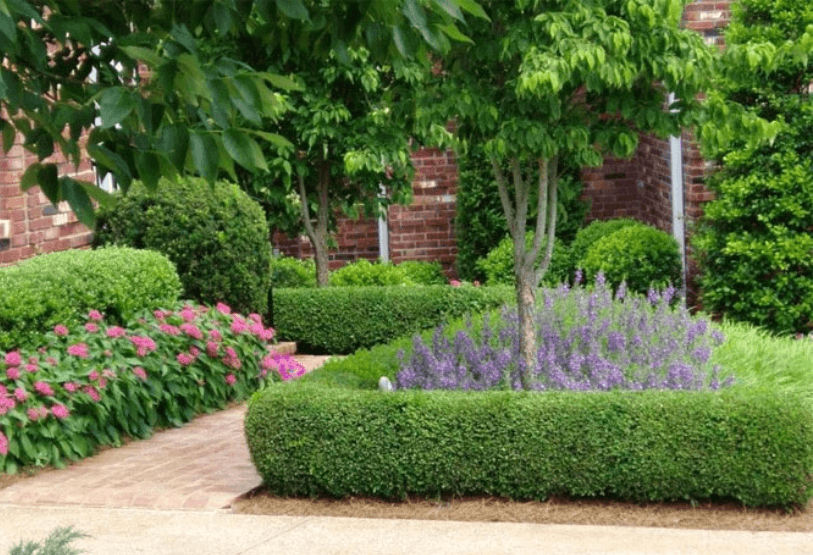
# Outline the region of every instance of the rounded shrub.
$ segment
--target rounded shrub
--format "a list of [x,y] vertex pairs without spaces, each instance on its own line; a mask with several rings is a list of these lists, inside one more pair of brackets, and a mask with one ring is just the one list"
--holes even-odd
[[70,328],[76,326],[90,310],[100,310],[113,323],[122,324],[139,312],[170,304],[179,298],[181,286],[175,267],[166,256],[153,251],[111,247],[95,250],[73,250],[39,256],[0,270],[0,350],[38,346],[46,334],[58,323]]
[[397,267],[405,271],[408,280],[417,285],[443,285],[447,283],[447,279],[443,273],[441,266],[439,262],[418,261],[406,261],[398,263]]
[[582,260],[594,243],[601,239],[614,233],[619,230],[629,226],[638,225],[644,225],[637,220],[626,218],[617,218],[608,220],[595,220],[588,225],[577,232],[573,241],[570,246],[571,261],[572,265],[570,275],[578,268],[582,267]]
[[266,308],[271,253],[268,227],[261,207],[234,184],[223,182],[211,184],[202,179],[185,178],[174,181],[162,180],[154,192],[137,182],[111,208],[99,210],[93,247],[114,244],[154,250],[164,253],[176,265],[186,298],[209,304],[223,302],[242,313],[264,313]]
[[585,277],[589,280],[593,280],[599,272],[603,272],[608,283],[614,287],[618,286],[622,281],[626,282],[628,290],[644,294],[651,288],[659,289],[681,282],[682,269],[678,245],[675,239],[665,232],[652,227],[641,224],[624,227],[596,241],[590,248],[582,261]]
[[333,286],[378,286],[411,285],[414,284],[409,278],[405,269],[390,263],[371,263],[365,259],[360,259],[331,273],[329,283]]
[[[511,237],[505,237],[497,246],[489,252],[487,256],[477,261],[477,266],[484,273],[487,285],[511,285],[515,284],[514,261],[514,247]],[[569,251],[562,241],[557,239],[554,244],[553,254],[547,271],[543,277],[542,284],[556,285],[569,279],[570,259]],[[526,237],[526,246],[531,247],[534,232],[527,232]],[[540,262],[544,254],[544,241],[538,260]]]
[[276,288],[286,287],[291,288],[316,287],[316,277],[315,264],[312,259],[305,259],[303,260],[292,257],[282,256],[276,256],[271,258],[270,273],[270,285]]

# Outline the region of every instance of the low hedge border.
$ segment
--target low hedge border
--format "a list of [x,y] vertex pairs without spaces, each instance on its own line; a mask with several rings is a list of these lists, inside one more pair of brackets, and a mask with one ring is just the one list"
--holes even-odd
[[780,393],[741,389],[723,392],[547,393],[488,392],[484,393],[410,391],[393,393],[327,388],[296,382],[264,391],[252,397],[245,422],[247,439],[253,461],[268,488],[276,494],[337,497],[365,495],[387,498],[451,495],[492,495],[518,499],[541,499],[560,494],[578,497],[606,496],[637,501],[734,499],[750,506],[799,506],[813,497],[813,417],[802,399]]
[[302,352],[335,354],[348,354],[360,349],[391,341],[396,338],[436,326],[449,319],[498,307],[513,301],[515,293],[511,287],[476,287],[468,285],[459,287],[443,286],[410,287],[406,286],[382,287],[337,287],[310,289],[296,289],[282,288],[273,290],[273,317],[270,321],[280,341],[295,341]]

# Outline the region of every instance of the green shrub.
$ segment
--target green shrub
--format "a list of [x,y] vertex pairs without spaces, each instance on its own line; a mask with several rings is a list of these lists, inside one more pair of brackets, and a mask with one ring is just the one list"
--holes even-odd
[[[486,282],[486,275],[476,262],[487,255],[507,234],[508,230],[496,183],[494,179],[490,163],[479,145],[474,145],[459,156],[460,182],[456,198],[455,234],[457,247],[456,270],[462,280]],[[560,169],[556,237],[568,244],[582,225],[590,206],[589,202],[582,200],[583,185],[579,178],[579,168],[568,165]],[[536,201],[532,198],[530,203],[529,228],[534,226]]]
[[162,180],[154,193],[141,184],[134,184],[112,208],[99,210],[93,246],[115,244],[153,250],[164,253],[175,263],[183,286],[185,298],[211,304],[222,301],[241,313],[265,313],[269,280],[270,247],[268,227],[262,209],[234,184],[222,182],[211,185],[202,179],[188,178],[175,181]]
[[583,268],[582,261],[587,254],[591,246],[599,240],[614,233],[619,230],[629,226],[638,225],[645,225],[643,223],[633,219],[619,218],[621,219],[599,220],[595,220],[588,225],[577,232],[573,241],[570,246],[570,252],[571,268],[569,274],[572,275],[577,268]]
[[411,282],[417,285],[446,285],[448,281],[442,270],[441,266],[439,262],[418,261],[403,261],[396,266],[405,271],[407,279]]
[[290,288],[307,288],[316,286],[316,279],[315,264],[312,259],[300,259],[284,256],[277,256],[271,258],[270,271],[270,286],[277,288],[287,287]]
[[298,348],[304,352],[344,354],[390,341],[398,337],[436,326],[449,319],[501,306],[513,299],[513,289],[506,287],[438,286],[416,287],[354,287],[303,289],[274,289],[274,327],[280,340],[297,342]]
[[86,250],[73,250],[39,256],[0,270],[0,350],[34,346],[41,343],[45,334],[58,324],[74,326],[92,309],[100,310],[113,322],[122,323],[140,311],[171,303],[178,299],[181,289],[178,276],[173,265],[164,255],[150,251],[111,247],[94,251]]
[[371,263],[365,259],[359,259],[331,273],[329,283],[333,286],[382,286],[409,285],[413,284],[407,275],[406,270],[391,263]]
[[555,494],[582,497],[607,496],[636,501],[734,499],[746,505],[803,505],[813,496],[813,419],[807,406],[793,396],[742,389],[721,393],[656,391],[591,394],[578,393],[442,392],[409,391],[392,393],[327,388],[304,384],[290,384],[261,392],[252,398],[246,418],[246,435],[252,459],[266,485],[274,494],[341,497],[364,495],[380,497],[493,495],[518,499],[545,499]]
[[608,283],[615,288],[624,280],[629,291],[646,294],[649,288],[662,289],[671,284],[680,284],[682,269],[678,244],[672,236],[658,229],[643,225],[625,227],[596,241],[581,260],[587,281],[593,280],[599,272],[603,272]]
[[[515,284],[514,261],[514,251],[513,240],[509,237],[505,237],[486,257],[477,261],[477,266],[484,273],[487,285],[511,285]],[[571,278],[568,272],[571,265],[569,251],[562,241],[557,239],[554,244],[554,248],[549,267],[542,280],[542,284],[556,285]],[[526,246],[530,248],[533,237],[533,232],[526,232]],[[538,260],[540,263],[544,255],[544,241]]]

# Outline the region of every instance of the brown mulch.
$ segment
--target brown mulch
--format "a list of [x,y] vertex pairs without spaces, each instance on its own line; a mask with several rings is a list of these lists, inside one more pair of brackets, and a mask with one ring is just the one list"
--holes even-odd
[[781,509],[753,509],[734,503],[705,503],[694,506],[688,503],[634,503],[602,499],[581,499],[555,498],[542,502],[522,502],[490,497],[460,498],[439,500],[425,499],[412,499],[402,502],[393,502],[370,498],[327,499],[287,498],[276,497],[259,488],[237,500],[233,507],[234,513],[272,515],[353,517],[360,518],[440,520],[558,524],[603,525],[728,530],[799,532],[813,532],[813,501],[804,509],[798,509],[790,513]]

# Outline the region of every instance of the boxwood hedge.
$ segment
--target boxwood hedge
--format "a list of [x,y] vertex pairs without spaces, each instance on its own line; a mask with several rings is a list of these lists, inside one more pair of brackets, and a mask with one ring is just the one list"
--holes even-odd
[[303,352],[338,354],[347,354],[357,350],[388,342],[398,337],[436,326],[449,319],[498,307],[513,300],[514,293],[511,287],[436,286],[416,287],[335,287],[311,289],[273,289],[274,309],[272,323],[280,340],[297,342],[298,349]]
[[398,499],[411,495],[493,495],[519,499],[542,499],[559,494],[581,497],[608,496],[635,501],[733,499],[752,506],[790,506],[804,504],[813,496],[813,420],[808,406],[799,397],[745,388],[716,392],[670,392],[562,393],[486,392],[482,393],[409,391],[393,393],[322,387],[296,382],[264,391],[253,396],[246,418],[246,432],[252,459],[269,490],[280,495],[336,496],[366,495]]
[[112,323],[123,324],[136,313],[172,303],[178,299],[181,291],[180,281],[174,266],[166,256],[156,252],[126,248],[111,247],[93,251],[87,250],[73,250],[39,256],[0,270],[0,351],[7,351],[17,347],[37,346],[43,341],[44,335],[57,324],[78,324],[91,309],[102,311]]

